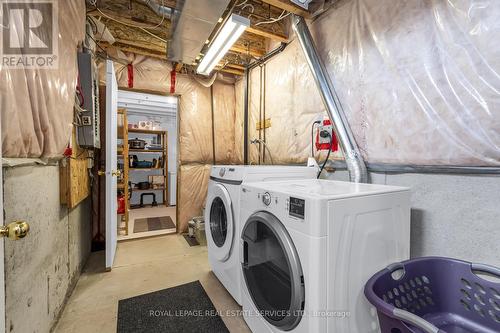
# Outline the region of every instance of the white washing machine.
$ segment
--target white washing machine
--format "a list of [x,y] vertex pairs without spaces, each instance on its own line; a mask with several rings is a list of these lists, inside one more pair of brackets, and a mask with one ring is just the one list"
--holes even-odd
[[241,209],[241,220],[243,224],[241,233],[242,301],[244,317],[252,332],[258,333],[287,331],[297,333],[361,333],[380,332],[376,312],[365,299],[363,292],[365,282],[374,274],[391,263],[408,259],[410,250],[410,192],[408,188],[323,180],[300,180],[290,181],[246,184],[242,186]]
[[282,166],[212,166],[205,209],[205,228],[208,250],[208,255],[211,267],[216,276],[229,292],[237,303],[241,305],[241,275],[239,245],[241,226],[239,222],[241,185],[247,182],[263,182],[275,180],[315,178],[318,171],[317,167]]

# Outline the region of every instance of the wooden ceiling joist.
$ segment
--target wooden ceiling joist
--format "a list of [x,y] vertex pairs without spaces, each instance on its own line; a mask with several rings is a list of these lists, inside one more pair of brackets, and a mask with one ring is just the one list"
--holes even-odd
[[312,14],[308,11],[295,4],[288,0],[262,0],[263,2],[273,6],[300,16],[302,16],[306,18],[310,18]]
[[112,48],[114,48],[123,52],[128,52],[153,58],[162,60],[166,61],[166,53],[159,53],[153,52],[147,49],[132,46],[128,45],[125,45],[118,43],[111,45],[105,42],[100,42],[99,44],[103,49],[108,50]]
[[265,30],[259,29],[254,26],[251,26],[246,29],[247,33],[248,32],[256,35],[275,40],[282,42],[286,42],[289,40],[286,36],[270,32]]
[[246,70],[245,69],[245,66],[237,64],[228,63],[226,66],[227,67],[235,69],[242,71]]
[[230,49],[230,51],[245,55],[250,55],[255,57],[259,57],[263,56],[266,52],[263,50],[253,49],[238,45],[234,44]]
[[245,73],[243,72],[245,71],[236,69],[226,67],[222,68],[217,68],[216,66],[215,70],[222,72],[241,76]]
[[131,46],[150,50],[154,52],[162,54],[162,53],[166,55],[166,47],[167,46],[163,47],[159,45],[132,40],[127,39],[115,38],[115,40],[117,43]]

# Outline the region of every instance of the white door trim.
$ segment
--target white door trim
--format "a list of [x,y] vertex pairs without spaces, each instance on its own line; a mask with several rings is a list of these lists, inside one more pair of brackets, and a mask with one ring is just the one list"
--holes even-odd
[[106,194],[105,202],[106,204],[105,214],[106,220],[106,259],[106,270],[111,270],[113,265],[117,246],[117,178],[114,174],[117,170],[117,102],[118,86],[112,60],[107,60],[106,63],[106,124],[105,128],[106,132],[106,168],[105,172]]
[[[4,240],[2,236],[0,239],[0,285],[2,286],[0,289],[0,332],[5,332],[6,328],[5,297],[5,288],[4,263],[5,258],[4,249]],[[1,127],[0,129],[0,225],[4,224],[3,217],[4,219],[3,200],[3,173],[2,158],[2,154]]]

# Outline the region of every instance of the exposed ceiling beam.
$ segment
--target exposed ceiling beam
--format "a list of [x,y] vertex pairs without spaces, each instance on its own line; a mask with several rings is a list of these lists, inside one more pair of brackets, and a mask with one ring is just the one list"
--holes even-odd
[[118,43],[140,48],[147,49],[161,54],[164,53],[166,54],[166,46],[164,47],[150,43],[147,43],[134,40],[115,38],[115,41]]
[[233,64],[229,63],[225,66],[228,67],[240,70],[242,71],[245,70],[245,66],[237,64]]
[[264,55],[266,51],[254,49],[248,49],[242,46],[234,44],[230,49],[230,51],[238,53],[247,55],[248,54],[256,57],[260,57]]
[[244,74],[244,71],[230,68],[225,67],[223,68],[217,68],[216,66],[215,70],[218,71],[233,74],[241,76]]
[[[139,8],[135,8],[132,10],[121,10],[115,9],[111,7],[112,9],[103,8],[99,7],[99,10],[95,9],[88,12],[87,14],[95,17],[99,17],[106,18],[106,16],[111,17],[129,25],[138,27],[145,28],[153,32],[158,31],[167,32],[171,24],[170,20],[164,19],[162,23],[162,18],[153,13],[149,13],[149,11],[144,9]],[[146,16],[145,13],[148,13]],[[111,6],[110,2],[109,6]]]
[[259,29],[254,26],[251,26],[246,29],[247,32],[264,37],[282,42],[286,42],[289,40],[286,36],[270,32],[265,30]]
[[99,44],[103,49],[107,50],[111,48],[115,48],[122,51],[123,52],[128,52],[140,55],[148,56],[149,57],[166,61],[166,55],[164,52],[163,54],[159,53],[153,52],[149,50],[133,46],[120,44],[118,43],[111,45],[105,42],[100,42]]
[[287,0],[261,0],[265,3],[269,4],[273,6],[287,11],[306,18],[310,18],[312,14],[308,11],[292,3],[291,1]]

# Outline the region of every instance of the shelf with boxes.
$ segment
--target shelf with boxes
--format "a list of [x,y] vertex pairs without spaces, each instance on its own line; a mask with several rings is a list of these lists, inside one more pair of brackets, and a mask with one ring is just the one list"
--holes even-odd
[[[129,180],[129,190],[132,192],[140,192],[140,203],[130,205],[130,209],[141,208],[147,206],[143,201],[144,196],[152,196],[152,206],[160,204],[168,206],[168,188],[167,184],[168,168],[168,135],[167,131],[157,129],[139,128],[135,125],[130,124],[128,130],[129,160],[129,172],[133,172],[133,179],[142,178],[141,181],[133,181]],[[158,203],[156,197],[161,192],[163,201]],[[143,178],[147,173],[147,181]]]

